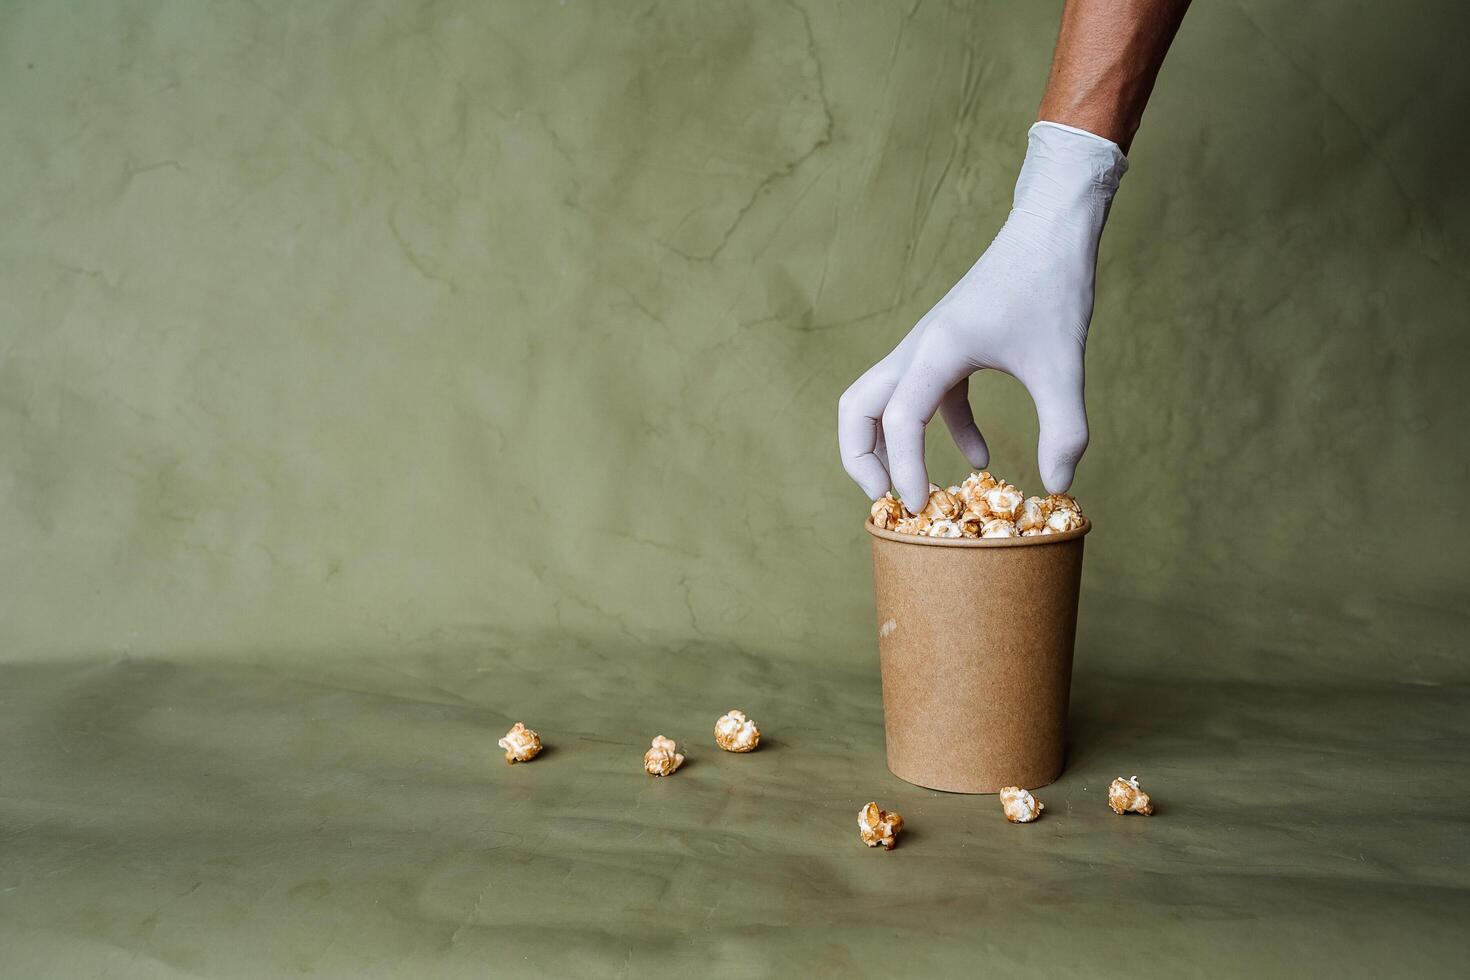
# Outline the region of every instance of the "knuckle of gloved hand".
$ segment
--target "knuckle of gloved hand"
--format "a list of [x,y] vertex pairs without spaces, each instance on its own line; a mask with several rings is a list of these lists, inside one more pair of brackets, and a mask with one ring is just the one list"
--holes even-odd
[[920,343],[910,370],[931,370],[950,363],[965,346],[965,337],[959,332],[960,327],[954,326],[926,335]]
[[919,338],[921,342],[926,339],[945,332],[953,328],[954,317],[952,311],[946,306],[935,310],[929,315],[927,324],[923,333]]
[[921,348],[926,346],[931,347],[937,344],[947,343],[962,326],[962,320],[957,310],[947,308],[935,314],[921,341]]
[[846,406],[856,410],[866,402],[871,400],[874,392],[886,386],[891,387],[895,382],[896,375],[885,359],[867,370],[847,387],[839,398],[839,407]]
[[885,436],[891,446],[895,435],[902,439],[912,427],[915,420],[913,413],[904,405],[896,402],[890,402],[883,412],[882,419],[882,424]]
[[844,415],[863,411],[867,403],[871,401],[870,394],[874,381],[870,374],[866,374],[853,382],[839,397],[838,404],[839,412]]

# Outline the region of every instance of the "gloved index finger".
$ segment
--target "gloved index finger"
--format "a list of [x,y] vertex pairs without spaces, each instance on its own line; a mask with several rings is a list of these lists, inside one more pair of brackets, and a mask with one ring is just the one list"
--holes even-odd
[[890,475],[878,453],[882,441],[880,423],[892,387],[865,376],[853,384],[839,400],[838,423],[839,449],[844,468],[848,474],[872,500],[876,500],[890,488]]
[[950,345],[931,334],[926,337],[892,395],[883,414],[883,427],[894,486],[909,510],[916,512],[927,504],[929,481],[923,455],[925,426],[932,418],[946,394],[956,383],[970,374],[972,369],[968,361],[951,350]]

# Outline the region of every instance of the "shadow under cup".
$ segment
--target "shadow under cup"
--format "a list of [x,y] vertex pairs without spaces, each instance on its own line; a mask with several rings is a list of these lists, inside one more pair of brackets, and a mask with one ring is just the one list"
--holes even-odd
[[1052,783],[1062,772],[1084,540],[1092,525],[1085,518],[1082,528],[1060,534],[998,539],[939,539],[900,534],[866,524],[872,543],[888,766],[897,777],[924,787],[957,793],[995,793],[1010,784],[1032,789]]

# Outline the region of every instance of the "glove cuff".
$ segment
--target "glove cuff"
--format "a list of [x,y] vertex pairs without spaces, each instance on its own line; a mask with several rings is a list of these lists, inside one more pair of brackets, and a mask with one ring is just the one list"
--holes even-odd
[[1099,235],[1112,199],[1129,162],[1115,142],[1080,129],[1055,122],[1042,121],[1034,124],[1028,132],[1028,150],[1015,189],[1014,208],[1045,217],[1092,224]]

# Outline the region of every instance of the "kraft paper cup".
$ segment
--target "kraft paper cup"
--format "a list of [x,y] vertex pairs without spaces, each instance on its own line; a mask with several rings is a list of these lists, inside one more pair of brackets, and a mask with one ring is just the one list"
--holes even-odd
[[895,776],[923,787],[958,793],[995,793],[1010,784],[1032,789],[1052,783],[1062,771],[1084,539],[1092,524],[1086,520],[1080,529],[1053,535],[989,539],[938,539],[899,534],[866,524],[872,543],[888,766]]

